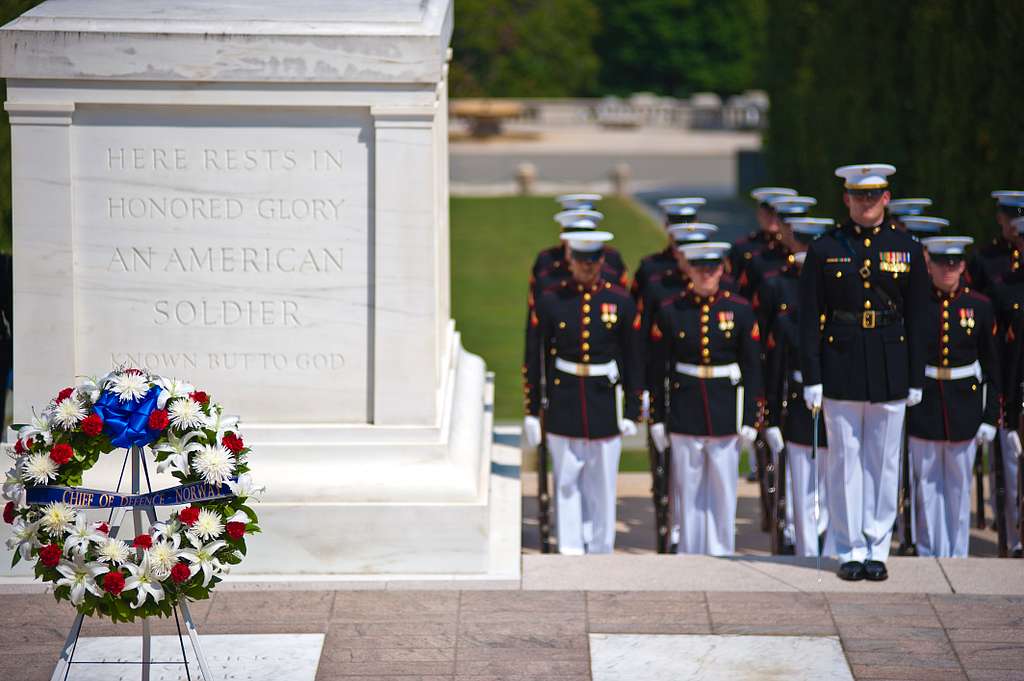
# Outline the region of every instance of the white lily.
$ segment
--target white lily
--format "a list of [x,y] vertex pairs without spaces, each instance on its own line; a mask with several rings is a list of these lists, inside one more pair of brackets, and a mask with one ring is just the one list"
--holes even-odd
[[171,518],[166,521],[161,521],[154,524],[151,529],[155,537],[162,539],[171,540],[177,539],[182,527],[180,522],[175,518]]
[[161,473],[170,468],[187,475],[189,471],[189,457],[191,453],[203,450],[203,445],[191,441],[201,434],[197,431],[188,431],[182,436],[176,435],[172,429],[167,429],[166,434],[166,442],[154,448],[155,452],[169,452],[172,456],[157,463],[157,472]]
[[33,549],[42,546],[38,539],[38,531],[39,521],[28,523],[22,518],[17,518],[12,525],[12,535],[6,539],[6,546],[8,550],[18,550],[21,555],[22,560],[27,561],[31,559],[31,553]]
[[2,486],[2,493],[4,498],[11,501],[19,502],[24,492],[25,486],[20,474],[25,457],[19,459],[15,466],[8,470]]
[[62,559],[56,568],[63,577],[56,582],[57,587],[66,585],[71,587],[70,597],[71,603],[76,606],[81,604],[87,591],[98,597],[103,598],[103,592],[95,581],[96,576],[108,572],[108,567],[98,562],[90,562],[86,563],[83,554],[76,554],[72,561]]
[[230,488],[232,492],[237,498],[242,499],[253,497],[259,500],[260,496],[265,492],[265,486],[261,486],[257,487],[253,485],[251,477],[249,473],[244,473],[239,476],[237,481],[226,480],[224,483]]
[[29,438],[42,437],[45,444],[51,445],[53,441],[51,429],[48,420],[43,416],[34,415],[30,424],[25,426],[18,431],[18,437],[26,442]]
[[206,429],[216,432],[216,441],[221,442],[224,436],[229,432],[235,432],[237,435],[237,428],[239,421],[239,416],[225,416],[223,413],[223,406],[217,405],[211,408],[211,413],[206,420]]
[[159,579],[154,570],[147,551],[138,565],[130,562],[126,563],[124,567],[129,571],[130,575],[125,581],[124,591],[138,590],[138,598],[131,606],[136,609],[141,608],[148,596],[152,596],[154,602],[159,603],[164,597],[164,591]]
[[99,531],[99,523],[90,523],[83,512],[76,516],[74,526],[65,540],[64,551],[68,556],[74,551],[83,555],[88,549],[90,544],[102,544],[108,539],[107,535]]
[[224,540],[217,540],[204,545],[198,536],[190,532],[187,536],[190,543],[195,550],[183,549],[180,556],[191,563],[189,575],[193,576],[201,570],[203,574],[203,586],[206,587],[214,576],[227,572],[228,567],[224,565],[215,557],[216,553],[227,545]]
[[168,401],[173,398],[180,397],[184,397],[195,391],[195,387],[191,384],[175,378],[160,377],[154,383],[162,390],[158,396],[157,405],[158,409],[164,409]]
[[84,376],[81,383],[77,386],[76,390],[79,394],[88,398],[89,402],[94,404],[99,398],[102,391],[99,379],[91,376]]

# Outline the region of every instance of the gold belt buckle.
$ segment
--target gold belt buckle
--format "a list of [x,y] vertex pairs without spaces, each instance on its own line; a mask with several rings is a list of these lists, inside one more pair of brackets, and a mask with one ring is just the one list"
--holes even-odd
[[938,380],[951,380],[952,374],[952,370],[949,368],[937,368],[936,376]]
[[579,363],[578,362],[576,366],[577,370],[577,375],[581,377],[588,377],[590,374],[590,366],[586,364]]
[[862,327],[866,329],[872,329],[876,328],[876,310],[864,310],[862,316]]
[[707,366],[699,366],[698,371],[699,377],[703,379],[709,379],[714,377],[714,371],[713,367]]

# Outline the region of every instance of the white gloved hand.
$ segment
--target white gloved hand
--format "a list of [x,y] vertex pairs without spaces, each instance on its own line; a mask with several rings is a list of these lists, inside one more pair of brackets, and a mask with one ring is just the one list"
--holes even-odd
[[784,439],[780,428],[773,426],[764,431],[765,440],[772,454],[776,455],[785,447]]
[[538,446],[541,441],[541,425],[539,419],[534,416],[525,416],[523,426],[523,433],[526,441],[529,446],[534,447]]
[[619,428],[622,435],[628,437],[636,435],[638,432],[637,424],[633,421],[628,419],[624,419],[619,421]]
[[641,396],[641,420],[645,421],[649,418],[650,414],[650,391],[644,390]]
[[989,443],[993,441],[997,433],[996,427],[986,423],[981,423],[975,437],[975,441],[979,444]]
[[749,447],[757,439],[757,430],[750,426],[744,425],[740,427],[739,436],[744,444]]
[[1010,431],[1007,435],[1007,443],[1011,451],[1011,455],[1019,458],[1024,450],[1019,435],[1016,431]]
[[915,406],[921,402],[923,397],[923,390],[920,388],[910,388],[906,400],[906,406],[911,407]]
[[813,411],[816,408],[820,408],[822,404],[823,388],[822,384],[818,384],[805,386],[803,390],[803,395],[805,403],[808,409]]
[[649,426],[649,433],[657,451],[660,453],[665,451],[670,447],[670,442],[664,423],[655,423]]

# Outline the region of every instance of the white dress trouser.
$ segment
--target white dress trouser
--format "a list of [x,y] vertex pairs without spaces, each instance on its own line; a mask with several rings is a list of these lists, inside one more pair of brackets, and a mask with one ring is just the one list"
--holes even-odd
[[897,510],[900,461],[905,404],[903,400],[881,403],[826,399],[822,403],[830,451],[826,458],[829,518],[829,545],[833,548],[840,562],[873,560],[884,562],[888,558],[892,532]]
[[910,437],[909,447],[916,483],[916,545],[919,555],[938,557],[967,557],[969,549],[972,472],[976,449],[975,440],[954,442],[926,440]]
[[[614,549],[616,517],[616,481],[621,451],[621,437],[594,439],[572,438],[548,433],[547,438],[548,450],[551,457],[555,486],[556,527],[559,552],[563,554],[578,555],[585,553],[611,553]],[[592,528],[590,538],[584,535],[584,503],[587,509]]]
[[[1018,484],[1018,472],[1019,462],[1016,457],[1010,455],[1010,449],[1007,440],[1010,431],[1001,428],[998,433],[1002,441],[1005,488],[1005,502],[1006,522],[1008,538],[1008,545],[1011,550],[1021,547],[1019,532],[1016,531],[1019,513],[1017,504]],[[990,471],[990,504],[993,514],[993,523],[995,516],[995,496],[994,459],[990,445],[989,463]]]
[[787,509],[792,508],[795,539],[795,552],[797,556],[816,556],[818,552],[818,536],[828,528],[828,512],[826,504],[826,477],[825,459],[828,449],[819,447],[817,464],[818,484],[818,521],[815,525],[815,500],[814,465],[811,458],[811,447],[787,441],[788,471],[792,487],[792,492],[787,505]]
[[729,555],[735,552],[735,528],[740,440],[738,435],[723,437],[705,437],[674,434],[670,435],[672,451],[671,474],[673,482],[679,491],[679,553],[691,553],[717,555]]

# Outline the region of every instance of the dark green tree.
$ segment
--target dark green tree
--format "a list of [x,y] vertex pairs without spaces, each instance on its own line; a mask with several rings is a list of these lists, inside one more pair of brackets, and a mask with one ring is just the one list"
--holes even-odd
[[496,96],[523,97],[556,97],[577,95],[594,90],[599,65],[593,42],[598,30],[598,14],[591,0],[456,0],[451,83],[452,95],[460,97]]
[[765,44],[765,0],[600,0],[596,0],[602,19],[602,28],[595,44],[601,62],[600,91],[622,94],[639,91],[649,91],[664,95],[684,96],[699,91],[713,91],[725,94],[736,93],[756,86],[757,63]]

